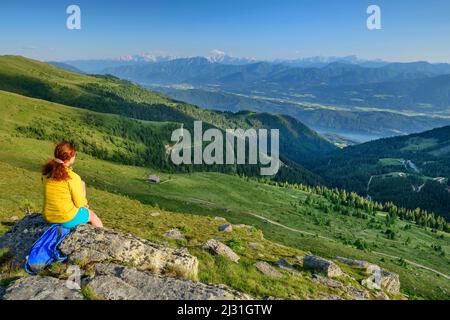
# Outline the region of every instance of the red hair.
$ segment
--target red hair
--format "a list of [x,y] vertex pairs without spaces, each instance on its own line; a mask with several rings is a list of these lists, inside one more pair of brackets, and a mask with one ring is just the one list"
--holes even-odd
[[75,156],[76,152],[75,146],[71,143],[65,141],[61,141],[55,148],[54,155],[54,159],[48,161],[43,165],[42,170],[42,174],[46,176],[51,179],[58,181],[65,181],[69,179],[69,176],[64,163],[59,163],[57,159],[58,159],[64,162],[68,161]]

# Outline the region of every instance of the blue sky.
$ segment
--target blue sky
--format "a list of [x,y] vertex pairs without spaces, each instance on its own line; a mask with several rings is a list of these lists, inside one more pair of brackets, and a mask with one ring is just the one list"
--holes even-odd
[[[61,60],[116,57],[144,52],[163,52],[179,56],[207,55],[212,50],[217,49],[236,56],[254,57],[260,59],[291,58],[314,56],[341,56],[355,54],[362,58],[398,61],[426,60],[434,62],[450,62],[450,1],[446,0],[326,0],[191,0],[136,1],[90,0],[42,0],[38,1],[2,0],[0,6],[0,54],[18,54],[43,60]],[[382,30],[369,31],[366,27],[366,10],[369,4],[378,4],[382,10]],[[71,4],[79,4],[82,14],[82,30],[68,30],[66,26],[66,7]]]

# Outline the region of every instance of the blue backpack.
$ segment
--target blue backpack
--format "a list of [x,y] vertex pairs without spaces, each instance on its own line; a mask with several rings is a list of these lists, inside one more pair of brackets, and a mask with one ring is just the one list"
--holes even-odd
[[53,224],[33,245],[28,256],[27,256],[24,268],[27,273],[35,275],[53,262],[60,262],[64,261],[68,258],[61,255],[57,247],[61,243],[71,230],[63,227],[57,224]]

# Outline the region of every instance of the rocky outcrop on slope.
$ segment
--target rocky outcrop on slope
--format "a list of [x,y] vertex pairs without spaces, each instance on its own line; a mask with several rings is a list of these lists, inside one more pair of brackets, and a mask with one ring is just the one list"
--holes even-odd
[[[248,295],[236,291],[224,285],[213,285],[196,282],[199,264],[197,258],[189,253],[186,248],[176,248],[156,243],[131,235],[108,229],[95,229],[87,225],[82,225],[73,230],[60,245],[61,253],[68,256],[67,263],[55,266],[37,276],[26,276],[15,280],[16,276],[7,276],[5,283],[10,283],[7,288],[0,286],[0,299],[58,299],[134,299],[139,300],[158,299],[251,299]],[[273,254],[267,261],[255,261],[240,251],[245,263],[253,260],[255,269],[259,271],[263,281],[286,281],[299,279],[316,290],[314,295],[300,297],[308,299],[379,299],[399,298],[400,281],[397,275],[367,262],[341,258],[330,260],[310,255],[294,256]],[[5,234],[0,239],[0,249],[5,248],[9,250],[8,261],[17,267],[21,268],[32,245],[49,226],[38,213],[20,220]],[[222,242],[216,239],[210,239],[202,245],[210,254],[223,256],[240,266],[240,256]],[[249,242],[250,250],[260,250],[264,246],[258,242]],[[361,268],[366,270],[368,278],[363,280],[356,280],[361,274]],[[71,267],[79,271],[74,281]],[[346,274],[341,269],[342,263],[349,264],[349,268],[345,267]],[[290,298],[297,299],[294,293]],[[218,239],[225,240],[219,234]],[[0,274],[0,279],[5,275]]]
[[337,265],[333,262],[320,257],[310,255],[306,256],[305,256],[303,260],[303,264],[304,268],[310,269],[316,272],[317,272],[321,273],[330,278],[339,276],[343,275],[343,273],[339,266]]
[[86,280],[84,285],[88,286],[96,296],[111,300],[219,300],[251,299],[249,296],[230,289],[222,285],[209,285],[198,282],[165,277],[148,272],[140,271],[135,268],[111,264],[98,264],[96,268],[95,276]]
[[[157,273],[171,273],[190,278],[197,278],[198,260],[188,253],[186,249],[177,249],[156,244],[134,236],[107,229],[95,229],[88,225],[81,225],[69,234],[60,245],[61,254],[68,256],[68,262],[75,264],[99,263],[105,261],[118,261],[122,263],[134,265],[143,270],[150,270]],[[39,214],[27,216],[12,227],[0,240],[0,248],[8,248],[14,257],[14,264],[22,266],[28,253],[35,242],[49,226]]]
[[[95,229],[88,225],[82,225],[73,230],[60,245],[60,252],[68,257],[68,264],[74,264],[81,268],[81,287],[86,286],[91,290],[96,297],[107,299],[247,299],[251,297],[235,291],[223,285],[208,285],[193,281],[197,277],[198,269],[198,260],[184,248],[179,249],[161,245],[127,234],[107,229]],[[47,276],[32,276],[21,278],[13,282],[6,290],[3,295],[3,299],[82,299],[81,289],[73,289],[63,280]],[[27,216],[12,227],[0,240],[0,248],[8,248],[13,257],[12,263],[19,267],[22,266],[31,247],[49,226],[39,214]]]
[[359,267],[364,269],[369,276],[368,278],[362,280],[361,283],[364,286],[370,289],[380,290],[384,290],[391,293],[400,293],[400,279],[398,274],[381,269],[381,267],[375,264],[370,263],[366,261],[355,260],[339,257],[335,257],[336,260],[350,265]]
[[84,300],[80,290],[71,289],[66,286],[64,280],[60,280],[52,277],[32,276],[34,277],[24,277],[16,281],[6,289],[3,298],[5,300]]

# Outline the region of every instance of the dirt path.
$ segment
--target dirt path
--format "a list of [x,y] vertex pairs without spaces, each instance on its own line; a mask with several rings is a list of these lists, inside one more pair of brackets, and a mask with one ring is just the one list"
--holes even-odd
[[[268,223],[282,228],[290,231],[307,235],[314,236],[318,236],[319,238],[327,240],[333,242],[337,242],[336,240],[310,232],[297,229],[284,225],[278,222],[274,221],[262,216],[255,213],[249,212],[242,212],[245,214],[250,215],[254,217],[264,221]],[[396,260],[402,259],[406,262],[413,266],[432,272],[441,276],[449,280],[450,280],[450,276],[431,268],[417,263],[400,257],[387,254],[375,251],[370,251],[374,254],[384,256],[394,259],[398,259]],[[195,200],[198,202],[202,202],[216,207],[225,208],[218,205],[212,202],[199,199],[191,198],[191,200]]]
[[[419,264],[409,260],[403,258],[404,261],[416,267],[428,270],[429,271],[433,272],[440,275],[449,280],[450,280],[450,276],[447,275],[429,267]],[[377,255],[380,255],[395,259],[402,259],[399,257],[395,256],[379,252],[375,251],[373,251],[371,252]]]

